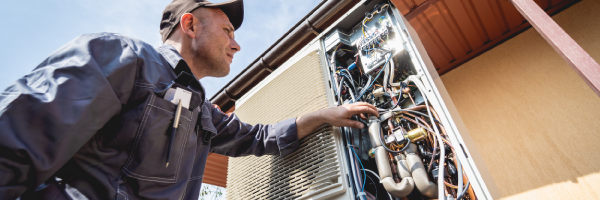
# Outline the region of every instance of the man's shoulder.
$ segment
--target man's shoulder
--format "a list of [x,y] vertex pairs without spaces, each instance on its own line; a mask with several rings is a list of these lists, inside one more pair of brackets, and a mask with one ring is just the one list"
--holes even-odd
[[86,43],[87,45],[94,46],[98,45],[111,43],[112,44],[119,43],[121,48],[129,48],[139,57],[143,59],[154,60],[160,60],[160,55],[156,50],[156,48],[148,43],[136,38],[117,33],[102,32],[100,33],[95,33],[85,34],[78,37],[73,41],[76,43]]
[[136,38],[117,33],[102,32],[100,33],[96,33],[84,34],[76,38],[75,40],[78,41],[100,42],[119,41],[126,43],[126,44],[135,50],[141,49],[145,48],[154,49],[154,47],[148,43]]

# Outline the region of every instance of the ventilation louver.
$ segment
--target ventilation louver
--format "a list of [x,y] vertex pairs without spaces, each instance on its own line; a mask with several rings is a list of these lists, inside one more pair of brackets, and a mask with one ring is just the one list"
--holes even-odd
[[[227,199],[272,199],[276,200],[293,199],[301,199],[331,188],[339,187],[343,184],[338,183],[340,172],[335,142],[331,126],[324,126],[313,133],[308,137],[301,140],[300,149],[282,159],[276,156],[260,157],[250,156],[245,159],[232,159],[229,164],[232,169],[228,176],[228,182],[232,185],[227,188]],[[244,184],[235,184],[239,182]]]
[[[300,149],[284,158],[276,156],[249,156],[229,159],[227,183],[227,199],[233,200],[246,199],[325,199],[343,193],[345,189],[342,183],[339,159],[336,141],[336,134],[331,126],[323,126],[300,141]],[[311,51],[292,63],[289,67],[283,66],[276,70],[259,85],[256,90],[252,91],[236,103],[238,106],[235,111],[242,121],[249,123],[275,123],[282,120],[306,114],[310,112],[328,107],[325,91],[325,83],[322,73],[318,51]]]

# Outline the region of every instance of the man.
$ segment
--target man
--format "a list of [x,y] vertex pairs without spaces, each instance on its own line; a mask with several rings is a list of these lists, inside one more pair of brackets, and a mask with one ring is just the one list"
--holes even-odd
[[[324,123],[362,128],[363,124],[349,119],[352,115],[377,114],[376,108],[366,103],[359,103],[318,111],[304,116],[283,121],[273,125],[251,125],[242,123],[235,114],[228,116],[210,104],[198,79],[209,76],[218,77],[226,76],[235,53],[241,49],[234,39],[234,31],[240,26],[243,19],[242,0],[235,0],[216,4],[199,0],[175,0],[164,10],[160,30],[164,44],[156,49],[141,41],[115,34],[106,33],[83,35],[57,50],[30,73],[9,87],[0,97],[0,195],[0,199],[168,199],[197,199],[201,184],[207,156],[211,152],[229,156],[236,156],[273,154],[283,157],[299,148],[297,141]],[[169,90],[184,89],[189,96],[186,109],[167,100]]]

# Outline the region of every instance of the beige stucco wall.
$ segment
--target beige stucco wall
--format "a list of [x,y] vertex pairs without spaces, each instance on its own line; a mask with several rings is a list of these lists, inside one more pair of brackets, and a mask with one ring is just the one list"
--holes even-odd
[[[441,77],[446,87],[504,198],[505,199],[600,199],[600,99],[581,79],[574,71],[533,28],[531,28]],[[596,61],[600,61],[600,0],[584,0],[557,14],[552,18],[585,49]]]

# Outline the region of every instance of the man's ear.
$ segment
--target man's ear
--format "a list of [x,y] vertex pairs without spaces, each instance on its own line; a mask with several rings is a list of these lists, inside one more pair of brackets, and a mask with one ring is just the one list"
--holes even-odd
[[196,33],[194,32],[198,31],[197,27],[194,26],[198,24],[198,20],[193,14],[189,13],[186,13],[182,15],[180,21],[180,26],[182,31],[191,38],[195,38],[196,37]]

